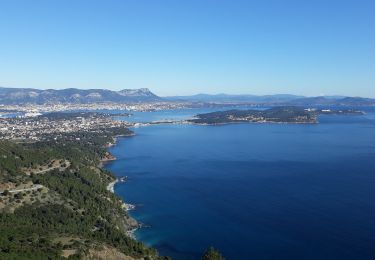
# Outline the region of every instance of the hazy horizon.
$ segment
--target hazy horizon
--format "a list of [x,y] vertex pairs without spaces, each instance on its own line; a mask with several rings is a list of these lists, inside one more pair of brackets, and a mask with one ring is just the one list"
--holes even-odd
[[[371,98],[375,98],[375,97],[363,96],[354,96],[334,94],[328,94],[310,95],[306,95],[291,93],[266,93],[262,94],[246,93],[226,93],[220,92],[222,93],[216,92],[209,93],[205,92],[199,92],[190,94],[162,95],[161,95],[156,92],[151,88],[146,88],[158,96],[167,98],[169,97],[188,96],[205,95],[209,95],[213,96],[218,95],[248,96],[246,95],[253,96],[265,96],[282,95],[286,95],[306,97],[354,97]],[[141,89],[139,88],[121,88],[115,89],[103,88],[97,87],[99,88],[80,88],[76,87],[58,88],[42,88],[20,87],[16,87],[0,86],[0,88],[22,89],[26,89],[49,90],[60,90],[69,89],[90,90],[103,89],[105,90],[118,91],[126,89]]]

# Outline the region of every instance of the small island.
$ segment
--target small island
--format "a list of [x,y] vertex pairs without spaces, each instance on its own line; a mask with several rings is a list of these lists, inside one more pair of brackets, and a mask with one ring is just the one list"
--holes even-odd
[[343,110],[331,109],[322,109],[308,108],[289,106],[283,107],[276,107],[263,110],[256,110],[252,109],[246,110],[234,110],[220,111],[196,115],[196,117],[187,121],[188,123],[210,125],[234,123],[241,123],[245,122],[250,123],[278,123],[311,124],[318,123],[318,115],[363,115],[365,112],[348,109]]

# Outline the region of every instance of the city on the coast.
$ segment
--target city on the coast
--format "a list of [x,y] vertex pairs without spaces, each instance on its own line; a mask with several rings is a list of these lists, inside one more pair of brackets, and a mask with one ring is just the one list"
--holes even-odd
[[0,0],[0,260],[305,260],[375,260],[375,0],[282,1],[242,0],[194,0],[182,1],[160,0],[90,0],[58,1]]

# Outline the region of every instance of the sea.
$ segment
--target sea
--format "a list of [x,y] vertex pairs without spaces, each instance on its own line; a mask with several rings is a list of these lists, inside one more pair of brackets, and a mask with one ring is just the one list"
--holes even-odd
[[[205,249],[212,246],[220,251],[226,259],[375,259],[375,108],[364,108],[366,115],[319,116],[319,124],[234,124],[216,126],[165,124],[134,128],[135,136],[119,138],[117,145],[109,149],[118,159],[105,166],[119,177],[128,176],[127,181],[116,183],[115,194],[137,207],[129,214],[145,226],[135,232],[136,238],[147,245],[154,247],[163,255],[182,260],[199,259]],[[136,112],[132,116],[117,119],[137,122],[146,122],[165,119],[184,119],[213,109],[187,109],[152,112]]]

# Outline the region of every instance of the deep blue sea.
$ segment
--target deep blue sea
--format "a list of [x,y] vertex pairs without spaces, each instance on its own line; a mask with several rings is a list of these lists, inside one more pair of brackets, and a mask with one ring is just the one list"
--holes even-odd
[[[137,206],[131,215],[149,227],[138,230],[135,234],[139,240],[158,249],[162,254],[171,256],[175,259],[198,259],[205,248],[212,246],[220,250],[227,259],[375,259],[375,109],[364,116],[320,116],[320,124],[312,125],[270,124],[239,124],[216,126],[174,125],[160,125],[133,129],[137,136],[120,139],[117,145],[109,150],[119,159],[106,166],[118,176],[129,176],[129,181],[115,185],[115,192],[128,202]],[[163,119],[163,113],[173,118],[182,118],[196,114],[196,110],[146,113],[138,113],[134,116],[147,120]]]

